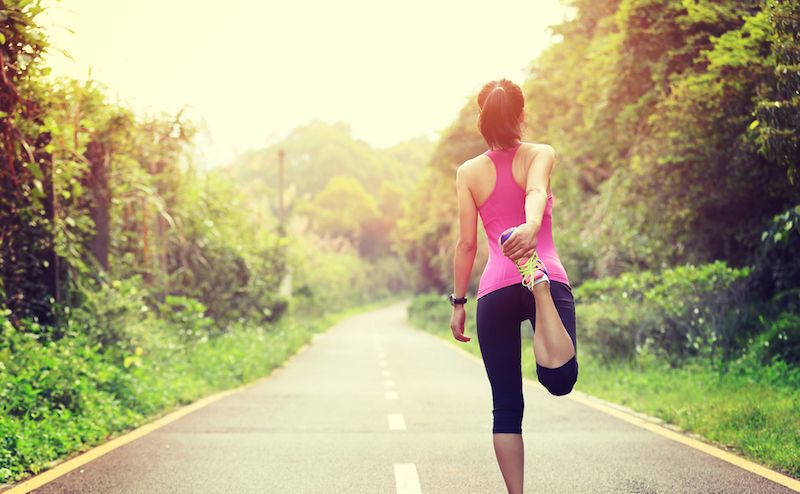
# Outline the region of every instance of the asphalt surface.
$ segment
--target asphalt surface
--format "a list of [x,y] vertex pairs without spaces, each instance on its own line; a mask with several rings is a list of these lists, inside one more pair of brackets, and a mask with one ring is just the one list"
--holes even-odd
[[[479,493],[504,493],[505,489],[491,443],[491,390],[483,367],[442,340],[407,325],[404,302],[346,319],[316,338],[311,345],[268,378],[251,387],[213,403],[101,457],[34,491],[40,493]],[[525,445],[525,493],[787,493],[792,491],[725,462],[568,399],[549,395],[541,386],[526,381],[524,391],[526,406],[523,430]]]

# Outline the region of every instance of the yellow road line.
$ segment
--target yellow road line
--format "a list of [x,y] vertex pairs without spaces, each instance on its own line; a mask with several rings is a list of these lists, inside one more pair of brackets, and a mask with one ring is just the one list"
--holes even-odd
[[[654,423],[627,412],[620,410],[601,402],[600,399],[579,391],[574,391],[565,397],[580,403],[644,429],[648,430],[661,436],[686,445],[722,460],[793,490],[800,493],[800,481],[716,447]],[[482,359],[462,348],[444,340],[438,336],[431,335],[445,345],[466,355],[483,366]],[[523,375],[524,380],[532,384],[542,386],[539,382]]]
[[186,415],[221,399],[249,388],[272,376],[306,349],[309,344],[305,344],[280,366],[273,369],[271,373],[246,384],[205,397],[195,402],[185,406],[162,417],[90,450],[71,459],[67,460],[44,472],[18,484],[10,489],[1,492],[4,494],[26,494],[96,459],[105,454],[146,435]]

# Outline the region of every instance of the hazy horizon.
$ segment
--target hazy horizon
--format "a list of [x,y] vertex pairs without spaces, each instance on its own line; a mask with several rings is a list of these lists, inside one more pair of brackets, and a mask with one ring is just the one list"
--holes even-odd
[[444,2],[428,5],[422,0],[414,0],[401,6],[354,0],[334,5],[309,0],[258,2],[235,0],[226,6],[200,10],[190,0],[155,1],[45,0],[46,11],[40,18],[53,44],[73,55],[73,62],[54,49],[47,58],[54,75],[86,80],[90,66],[93,79],[109,87],[112,93],[138,112],[175,112],[185,107],[190,117],[205,124],[209,135],[197,141],[206,166],[226,164],[243,152],[262,148],[282,139],[296,127],[318,120],[330,123],[343,122],[350,126],[353,137],[381,149],[422,135],[434,138],[454,120],[463,104],[488,80],[506,77],[522,84],[531,61],[552,41],[548,26],[561,22],[569,9],[555,0],[546,0],[535,5],[517,0],[502,0],[491,9],[480,8],[480,4]]

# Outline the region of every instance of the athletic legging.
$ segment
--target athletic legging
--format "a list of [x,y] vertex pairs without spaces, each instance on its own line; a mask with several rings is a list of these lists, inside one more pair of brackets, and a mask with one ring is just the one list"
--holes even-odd
[[[520,283],[498,289],[488,293],[477,300],[476,317],[477,335],[493,398],[493,433],[521,433],[524,404],[522,389],[520,324],[527,319],[535,326],[535,301],[531,292]],[[538,380],[554,395],[565,395],[571,391],[578,375],[575,307],[571,288],[567,284],[550,280],[550,290],[558,313],[573,342],[577,355],[558,368],[547,368],[536,365]]]

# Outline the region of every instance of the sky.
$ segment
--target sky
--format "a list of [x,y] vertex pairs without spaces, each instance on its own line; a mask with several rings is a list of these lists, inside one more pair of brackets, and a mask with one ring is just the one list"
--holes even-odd
[[89,75],[110,88],[110,95],[142,114],[183,111],[206,129],[197,142],[206,167],[226,164],[243,151],[262,148],[281,140],[294,128],[316,119],[331,122],[348,122],[354,137],[381,148],[424,134],[434,138],[453,121],[464,104],[489,80],[505,77],[522,84],[531,61],[554,39],[547,27],[561,22],[570,12],[556,0],[496,0],[492,2],[419,0],[392,2],[377,0],[225,0],[42,0],[47,11],[37,19],[48,31],[51,44],[70,54],[71,60],[53,48],[46,59],[54,74],[85,80]]

